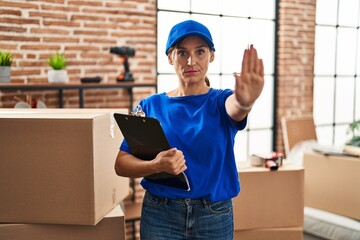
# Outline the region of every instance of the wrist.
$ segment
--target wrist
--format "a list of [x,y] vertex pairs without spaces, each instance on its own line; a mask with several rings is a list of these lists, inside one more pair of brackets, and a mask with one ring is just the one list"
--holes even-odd
[[237,108],[239,108],[241,110],[246,111],[250,111],[252,109],[253,105],[254,104],[248,105],[243,105],[238,102],[236,102]]
[[152,161],[148,161],[149,165],[148,164],[148,168],[151,172],[152,173],[159,173],[161,172],[159,162],[157,159],[158,158],[153,159]]

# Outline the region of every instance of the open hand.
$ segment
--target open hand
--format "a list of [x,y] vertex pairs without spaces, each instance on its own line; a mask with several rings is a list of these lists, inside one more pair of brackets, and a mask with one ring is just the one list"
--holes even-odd
[[234,92],[235,97],[239,105],[245,108],[249,108],[253,105],[255,101],[260,95],[262,91],[264,84],[264,70],[263,61],[258,58],[257,51],[251,44],[249,49],[245,49],[243,57],[242,66],[242,70],[241,74],[234,73],[235,79],[236,77],[236,82]]

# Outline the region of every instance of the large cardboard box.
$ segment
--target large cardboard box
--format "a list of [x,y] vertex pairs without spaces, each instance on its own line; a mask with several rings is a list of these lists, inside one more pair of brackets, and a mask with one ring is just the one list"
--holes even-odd
[[268,228],[258,229],[242,230],[238,230],[234,232],[234,239],[237,240],[302,240],[303,238],[303,228],[301,227],[291,227],[287,228]]
[[[123,137],[110,112],[115,112],[111,109],[105,110],[86,109],[62,110],[53,109],[43,110],[18,110],[0,109],[0,222],[44,223],[65,224],[95,225],[112,209],[129,194],[129,179],[117,176],[114,170],[115,159]],[[117,112],[127,113],[127,109],[116,109]]]
[[0,224],[0,239],[7,240],[72,240],[125,240],[125,223],[124,214],[120,206],[118,205],[95,226],[73,225],[45,224]]
[[304,155],[305,179],[305,206],[316,208],[337,214],[360,220],[360,158],[356,157],[325,155],[313,152],[305,152]]
[[233,199],[234,209],[234,224],[235,230],[255,229],[264,228],[297,227],[303,226],[304,192],[304,171],[303,167],[283,163],[285,164],[276,171],[271,171],[267,168],[263,167],[245,167],[239,166],[238,168],[241,187],[241,192],[237,197]]

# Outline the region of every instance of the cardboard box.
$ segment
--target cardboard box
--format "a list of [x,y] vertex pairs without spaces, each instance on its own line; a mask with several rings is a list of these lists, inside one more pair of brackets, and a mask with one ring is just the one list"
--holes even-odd
[[313,116],[295,116],[291,117],[281,117],[281,125],[283,133],[284,147],[286,156],[288,157],[292,148],[296,145],[304,141],[309,141],[311,140],[316,141],[317,137],[315,125],[314,121]]
[[234,235],[234,239],[237,240],[257,240],[261,239],[262,240],[302,240],[303,238],[303,228],[301,227],[295,227],[291,228],[269,228],[259,229],[243,230],[239,230],[235,231]]
[[95,226],[73,225],[43,224],[0,224],[0,239],[9,240],[59,240],[71,239],[82,240],[98,240],[102,239],[111,240],[125,240],[125,223],[124,214],[120,206],[118,205]]
[[[123,138],[119,129],[109,113],[114,110],[78,109],[64,111],[55,109],[41,110],[18,110],[0,109],[0,222],[44,223],[65,224],[95,225],[112,209],[129,194],[129,179],[117,176],[114,169],[114,165],[120,144]],[[117,109],[117,112],[128,113],[126,109]]]
[[360,184],[360,158],[356,157],[338,156],[327,156],[313,152],[305,152],[304,155],[305,179],[305,206],[316,208],[337,214],[360,220],[360,192],[359,188]]
[[285,163],[276,171],[271,171],[267,168],[261,167],[238,167],[241,191],[237,197],[233,199],[234,209],[234,224],[235,230],[255,229],[264,228],[295,227],[303,226],[304,190],[304,169],[301,167]]

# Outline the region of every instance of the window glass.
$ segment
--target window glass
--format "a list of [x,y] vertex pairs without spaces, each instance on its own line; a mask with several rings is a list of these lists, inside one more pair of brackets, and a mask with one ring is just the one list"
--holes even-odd
[[241,72],[241,67],[244,49],[248,48],[249,40],[249,19],[238,18],[224,17],[221,18],[222,26],[221,24],[222,29],[221,34],[222,39],[221,43],[222,55],[221,67],[221,71],[226,74],[231,74],[234,72]]
[[221,79],[221,83],[220,85],[222,89],[232,89],[233,91],[235,83],[235,79],[233,75],[231,74],[227,74],[229,75],[222,75]]
[[259,18],[274,19],[275,17],[275,1],[273,0],[252,0],[245,3],[249,5],[250,14],[248,15],[251,16],[253,18]]
[[360,75],[360,32],[358,31],[360,31],[358,28],[357,30],[357,41],[356,56],[356,74],[359,75]]
[[356,120],[360,120],[360,79],[358,76],[356,79],[356,86],[355,90],[356,90],[355,92],[357,93],[355,97],[355,118]]
[[316,3],[316,24],[332,25],[336,25],[337,23],[337,10],[338,0],[317,0]]
[[189,11],[190,9],[190,0],[180,0],[182,1],[176,0],[157,0],[158,8],[160,9],[167,10],[184,11]]
[[205,0],[207,1],[201,0],[191,0],[191,11],[199,13],[216,14],[220,14],[221,12],[221,1],[215,0]]
[[317,140],[320,145],[329,146],[333,145],[333,128],[334,127],[326,125],[328,126],[317,126],[316,128]]
[[314,118],[315,124],[332,124],[333,120],[334,112],[334,99],[335,95],[334,94],[334,81],[335,81],[333,77],[316,77],[314,80],[314,92],[313,96],[314,106]]
[[345,28],[339,27],[338,29],[338,33],[337,52],[336,67],[337,75],[352,75],[352,77],[355,73],[356,67],[355,63],[356,59],[356,51],[357,42],[356,44],[357,36],[357,30],[354,28]]
[[221,85],[222,81],[222,77],[217,74],[208,74],[208,77],[210,82],[210,86],[215,89],[223,89]]
[[177,88],[178,84],[178,79],[176,74],[162,74],[158,76],[157,88],[158,92],[159,93],[168,92]]
[[248,0],[221,0],[223,1],[218,1],[222,3],[221,7],[223,16],[224,15],[227,15],[237,17],[246,17],[250,16],[250,5]]
[[272,112],[274,108],[273,104],[274,94],[274,78],[269,76],[270,77],[266,76],[265,79],[265,84],[262,93],[255,103],[252,110],[249,115],[250,120],[249,123],[249,127],[252,128],[271,128],[273,125]]
[[[257,130],[253,131],[249,131],[249,155],[257,153],[268,153],[272,151],[271,141],[272,135],[272,131],[270,130]],[[258,147],[261,146],[260,148]]]
[[[356,77],[360,72],[360,47],[358,31],[359,31],[359,1],[355,0],[317,0],[316,30],[315,35],[316,42],[315,46],[314,87],[314,117],[319,139],[322,143],[326,143],[336,145],[344,145],[346,137],[346,126],[354,120],[360,119],[360,107],[359,102],[360,88],[357,83],[358,79]],[[339,14],[337,18],[337,11]]]
[[[274,61],[275,57],[274,53],[275,35],[273,34],[275,31],[275,22],[271,21],[259,20],[251,20],[250,23],[249,42],[250,43],[254,44],[258,51],[259,57],[263,59],[264,65],[265,74],[274,74]],[[261,28],[261,31],[257,30]]]
[[338,24],[342,26],[351,26],[356,27],[358,23],[358,22],[359,0],[339,0],[339,13]]
[[317,76],[321,74],[334,75],[335,73],[335,68],[336,38],[336,29],[333,27],[316,26],[315,45],[315,60],[314,72]]
[[335,121],[338,123],[350,122],[353,120],[354,88],[354,78],[352,77],[340,77],[336,79],[336,92],[335,101],[336,99],[335,106],[335,117],[336,115]]
[[337,125],[336,127],[335,125],[334,141],[334,145],[337,146],[341,147],[345,145],[345,144],[348,139],[347,131],[348,125]]
[[[223,61],[221,61],[221,69],[223,73],[229,74],[235,71],[240,73],[241,67],[241,60],[243,56],[244,49],[248,47],[252,43],[258,51],[259,57],[263,59],[265,74],[274,74],[274,38],[275,24],[273,21],[257,20],[250,20],[241,18],[223,17],[222,22],[221,42]],[[261,28],[261,31],[256,30]],[[235,27],[236,31],[233,31]]]
[[248,131],[244,130],[238,132],[235,137],[234,151],[236,162],[246,162],[248,158]]

